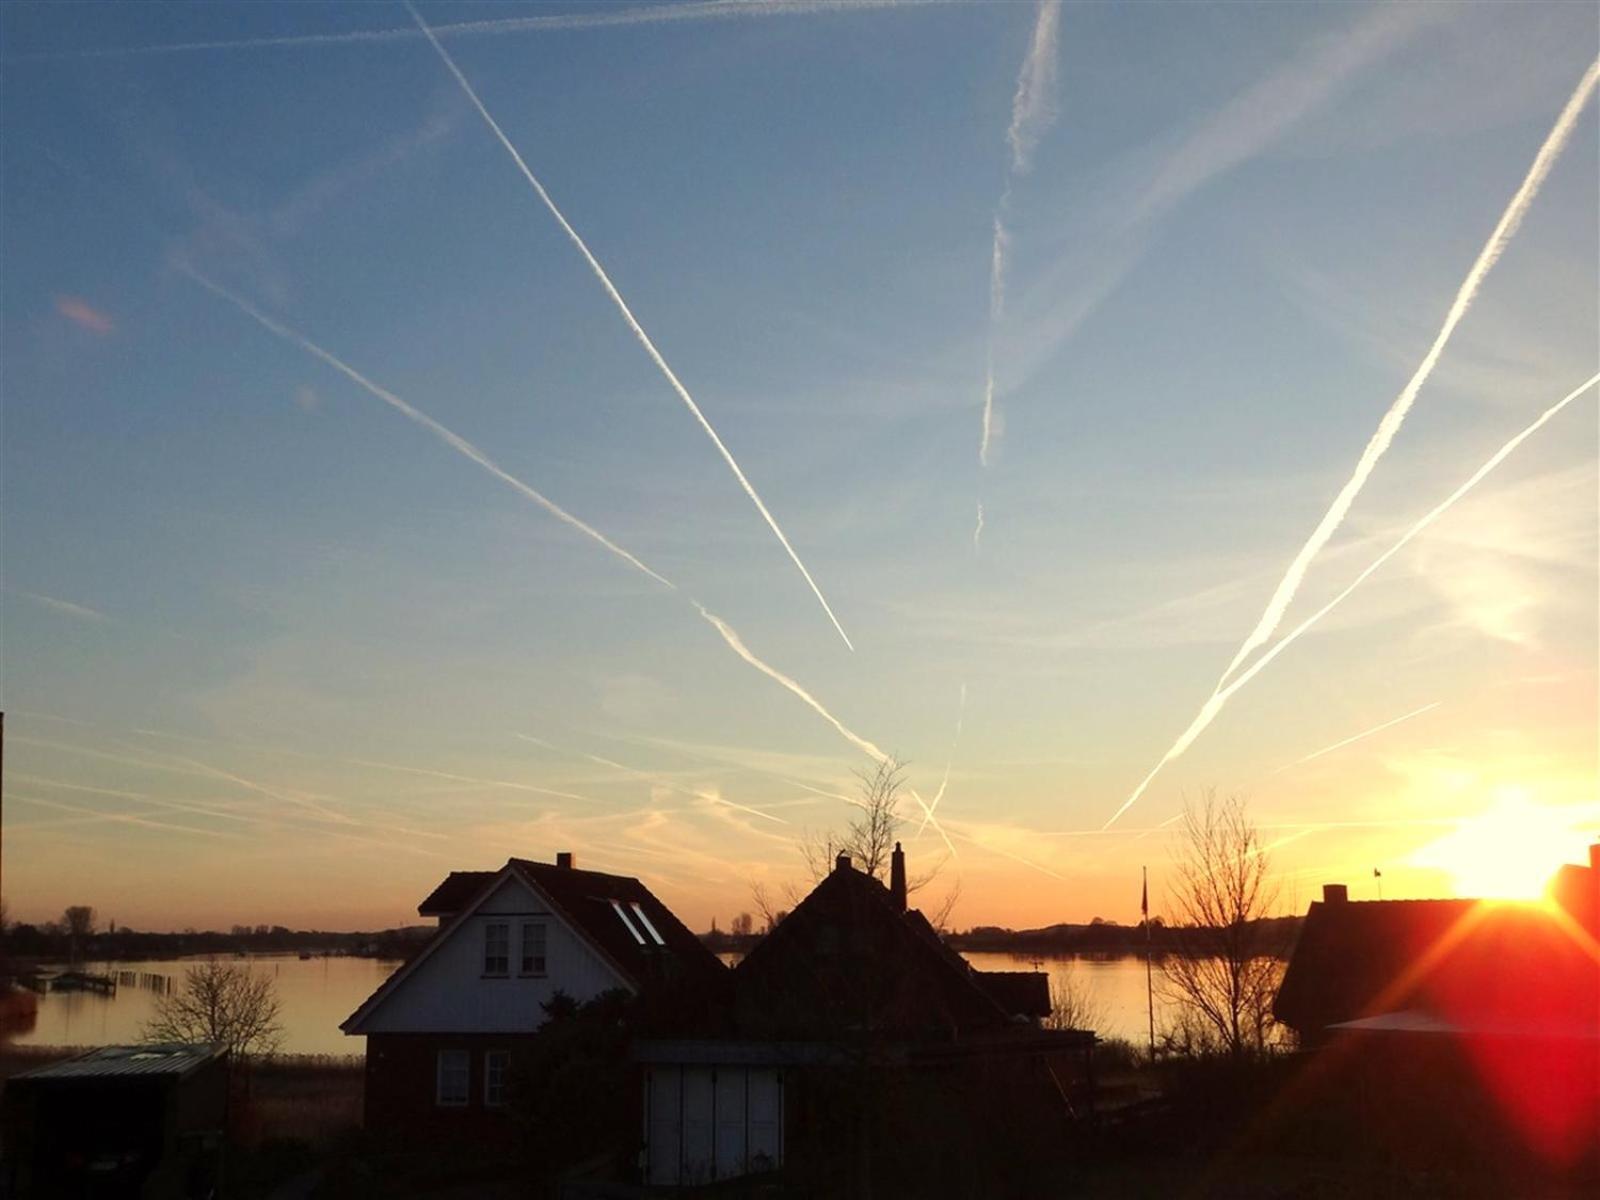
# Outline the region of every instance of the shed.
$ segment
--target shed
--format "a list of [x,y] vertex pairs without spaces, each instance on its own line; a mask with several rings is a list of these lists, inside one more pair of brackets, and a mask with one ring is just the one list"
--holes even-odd
[[104,1047],[20,1074],[7,1081],[0,1107],[4,1153],[0,1176],[7,1186],[6,1195],[23,1198],[87,1195],[133,1200],[188,1200],[212,1195],[219,1179],[228,1103],[227,1052],[212,1044],[154,1044]]

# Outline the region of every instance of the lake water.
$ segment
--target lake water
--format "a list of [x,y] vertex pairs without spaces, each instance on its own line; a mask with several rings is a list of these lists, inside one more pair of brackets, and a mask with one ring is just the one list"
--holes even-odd
[[[280,1048],[286,1054],[364,1054],[364,1038],[343,1035],[338,1027],[400,964],[359,957],[315,957],[304,961],[295,956],[257,956],[246,959],[225,959],[274,978],[285,1037]],[[33,1028],[15,1032],[8,1040],[19,1045],[101,1045],[139,1042],[143,1025],[151,1016],[159,992],[137,983],[120,985],[113,996],[89,992],[53,992],[40,996]],[[178,960],[86,964],[83,969],[92,974],[166,975],[175,987],[181,983],[185,969],[197,960]]]
[[[1043,971],[1050,975],[1053,987],[1070,986],[1083,995],[1094,1018],[1094,1031],[1103,1038],[1121,1038],[1142,1046],[1148,1042],[1148,1017],[1145,962],[1139,957],[1026,956],[975,951],[962,954],[979,971]],[[1156,1015],[1158,1027],[1162,1016],[1159,989],[1156,996]],[[1154,980],[1158,990],[1160,983],[1160,967],[1156,965]]]
[[[294,956],[263,956],[232,960],[275,978],[285,1036],[281,1051],[296,1054],[363,1054],[364,1038],[342,1035],[338,1027],[399,964],[367,958],[331,957],[302,960]],[[1058,983],[1069,983],[1086,994],[1097,1016],[1096,1031],[1103,1037],[1119,1037],[1142,1043],[1147,1033],[1144,961],[1137,958],[1032,957],[972,951],[964,956],[979,970],[1014,971],[1044,970]],[[154,989],[134,983],[121,985],[112,997],[89,992],[53,992],[40,997],[33,1027],[13,1033],[9,1040],[20,1045],[98,1045],[137,1042],[159,994]],[[130,973],[167,976],[176,986],[194,959],[144,962],[88,964],[85,969],[96,974]]]

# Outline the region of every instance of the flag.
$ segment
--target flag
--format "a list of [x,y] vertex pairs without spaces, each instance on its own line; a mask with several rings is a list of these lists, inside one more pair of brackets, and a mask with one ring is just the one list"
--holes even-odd
[[1374,868],[1373,873],[1374,878],[1381,878],[1382,876],[1381,870]]

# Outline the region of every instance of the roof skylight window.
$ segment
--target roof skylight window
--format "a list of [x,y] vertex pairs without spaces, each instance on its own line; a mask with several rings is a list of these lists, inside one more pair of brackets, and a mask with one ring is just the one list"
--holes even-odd
[[631,920],[626,912],[617,900],[613,899],[609,903],[618,916],[622,923],[638,944],[642,946],[647,944],[645,938]]
[[658,946],[665,946],[664,940],[638,902],[630,902],[630,906],[639,922]]

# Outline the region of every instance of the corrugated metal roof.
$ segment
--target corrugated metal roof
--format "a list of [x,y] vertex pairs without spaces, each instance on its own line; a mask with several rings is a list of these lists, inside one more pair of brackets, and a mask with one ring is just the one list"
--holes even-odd
[[160,1044],[101,1047],[76,1057],[21,1073],[14,1080],[61,1080],[91,1078],[184,1076],[224,1054],[225,1049],[221,1045],[202,1044]]

